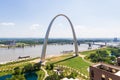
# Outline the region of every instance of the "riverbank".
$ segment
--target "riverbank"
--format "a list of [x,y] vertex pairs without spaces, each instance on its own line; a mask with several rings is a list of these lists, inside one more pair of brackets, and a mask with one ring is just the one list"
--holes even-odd
[[[8,64],[13,63],[21,62],[25,61],[36,62],[40,62],[40,57],[32,57],[34,58],[30,57],[32,58],[23,59],[19,59],[10,61],[0,62],[0,65]],[[52,55],[46,56],[46,60],[47,59],[55,57],[58,57],[66,54],[60,54],[58,55]]]
[[[0,76],[2,76],[7,75],[12,73],[15,67],[21,67],[25,66],[25,65],[30,63],[34,64],[38,62],[40,62],[40,57],[35,57],[37,58],[33,58],[24,60],[14,61],[3,64],[0,64]],[[56,57],[54,56],[50,55],[52,56],[47,57],[47,59],[50,58]],[[57,56],[59,55],[55,56],[58,57],[62,55]]]
[[[33,62],[37,62],[40,61],[40,57],[31,57],[29,58],[25,59],[27,58],[23,59],[25,58],[21,59],[12,60],[8,61],[0,62],[0,64],[4,64],[17,62],[21,61],[19,62],[23,61],[32,60],[30,59],[38,58],[38,59],[33,61]],[[66,55],[71,54],[69,53],[63,53],[57,54],[58,53],[54,54],[46,55],[46,59],[48,59],[52,58]],[[95,49],[90,49],[88,50],[84,50],[78,52],[80,53],[88,51],[97,50]],[[106,48],[105,46],[104,48]],[[73,53],[72,51],[71,53]],[[97,47],[97,49],[98,49],[98,48]],[[100,48],[99,47],[99,49],[100,49]]]
[[[16,61],[20,55],[21,56],[24,57],[25,56],[29,56],[33,58],[36,57],[40,56],[42,52],[42,49],[43,45],[37,45],[34,47],[33,45],[32,47],[28,46],[23,48],[9,48],[11,49],[4,48],[0,48],[0,62],[5,63],[7,62],[5,61]],[[49,56],[47,57],[52,56],[61,55],[62,53],[60,52],[65,51],[75,50],[74,49],[74,45],[48,45],[47,48],[46,52],[46,56]],[[78,47],[78,48],[80,52],[83,51],[88,50],[88,45],[84,44],[83,44],[79,46]],[[93,46],[93,50],[94,49],[98,48],[98,46]]]
[[[54,55],[47,56],[46,60],[46,62],[47,60],[46,65],[53,64],[56,66],[60,66],[59,67],[61,66],[63,69],[65,66],[65,70],[67,68],[68,70],[71,69],[79,73],[80,74],[82,75],[80,76],[79,77],[83,76],[81,77],[87,77],[87,79],[89,74],[88,70],[88,67],[92,64],[88,62],[90,61],[86,61],[82,58],[86,56],[84,55],[85,56],[81,55],[76,57],[73,57],[73,53],[64,53],[66,54]],[[40,57],[36,57],[38,58],[33,58],[24,60],[11,62],[4,64],[1,65],[0,70],[0,76],[7,75],[7,74],[11,74],[15,67],[19,67],[17,66],[21,67],[25,66],[25,65],[30,63],[32,64],[36,64],[34,63],[40,62]],[[85,53],[83,52],[85,51],[81,52],[81,53]],[[78,64],[75,64],[76,63]]]

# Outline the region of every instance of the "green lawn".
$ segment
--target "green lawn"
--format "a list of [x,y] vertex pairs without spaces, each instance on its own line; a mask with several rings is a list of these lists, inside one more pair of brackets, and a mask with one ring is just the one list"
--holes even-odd
[[13,73],[13,69],[16,67],[23,67],[27,64],[31,62],[30,61],[40,58],[38,57],[35,58],[24,60],[14,62],[10,62],[5,64],[1,64],[0,67],[0,76],[7,75],[8,74],[12,74]]
[[38,76],[38,80],[43,80],[43,79],[45,75],[44,71],[40,70],[38,71],[36,71],[36,72]]
[[88,71],[87,70],[90,65],[90,64],[86,62],[81,58],[79,57],[76,57],[63,61],[56,63],[57,64],[65,65],[73,68],[78,70],[82,73],[88,76]]
[[[49,63],[59,64],[71,67],[80,71],[81,73],[83,73],[83,74],[88,76],[89,74],[87,70],[88,68],[91,65],[83,60],[81,57],[72,57],[72,54],[66,54],[58,57],[54,57],[49,59],[49,58],[47,64],[49,64]],[[72,58],[71,58],[72,57]]]
[[45,59],[48,61],[47,64],[56,62],[70,57],[72,56],[72,53],[68,53],[70,54],[64,54],[60,56],[53,57]]
[[10,71],[3,71],[5,72],[0,72],[0,77],[6,75],[13,73]]
[[81,52],[80,53],[80,54],[88,56],[92,53],[94,53],[98,50],[106,50],[109,54],[111,49],[111,48],[110,48],[107,47],[103,48],[92,50]]

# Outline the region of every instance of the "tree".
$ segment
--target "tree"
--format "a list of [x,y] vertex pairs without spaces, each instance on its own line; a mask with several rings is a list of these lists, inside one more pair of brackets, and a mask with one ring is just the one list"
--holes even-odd
[[60,77],[60,79],[64,78],[65,77],[63,73],[61,73],[59,77]]
[[41,63],[36,63],[33,65],[33,69],[36,70],[40,70],[41,66]]
[[120,56],[120,49],[118,48],[112,48],[111,51],[111,55],[118,57]]
[[30,72],[34,69],[33,68],[32,64],[28,63],[30,64],[25,65],[23,69],[23,72],[27,73],[25,72]]
[[24,76],[25,75],[13,75],[12,78],[8,78],[5,80],[26,80]]
[[53,70],[54,66],[54,64],[49,64],[46,66],[46,70]]
[[14,69],[14,73],[12,74],[17,75],[21,74],[21,69],[19,67],[15,67]]
[[49,70],[50,66],[49,68],[49,65],[46,65],[46,70]]
[[54,66],[54,64],[50,64],[50,70],[53,70]]
[[77,73],[73,72],[69,75],[69,78],[74,78],[75,79],[77,77]]
[[115,61],[116,59],[116,57],[114,56],[112,56],[110,57],[111,61]]
[[109,58],[110,57],[108,52],[105,50],[98,50],[94,53],[92,53],[87,57],[93,62],[103,62],[107,61],[108,63],[108,60],[111,61]]
[[99,53],[101,57],[108,57],[109,55],[107,51],[105,50],[101,50]]
[[98,58],[97,54],[93,53],[91,53],[88,58],[91,59],[92,62],[98,62]]
[[53,73],[53,74],[48,76],[45,80],[60,80],[60,76],[55,73]]

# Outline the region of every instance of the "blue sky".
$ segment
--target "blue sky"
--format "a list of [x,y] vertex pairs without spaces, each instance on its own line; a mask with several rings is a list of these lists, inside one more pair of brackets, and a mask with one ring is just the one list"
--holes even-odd
[[[63,14],[67,15],[71,20],[73,24],[78,38],[107,38],[120,37],[120,31],[119,33],[120,27],[120,4],[119,6],[120,1],[118,0],[0,0],[0,37],[4,38],[11,37],[33,37],[42,38],[44,37],[48,26],[52,18],[58,14],[62,13]],[[58,17],[54,23],[51,30],[50,35],[51,38],[72,38],[71,28],[70,27],[66,19],[62,17]]]

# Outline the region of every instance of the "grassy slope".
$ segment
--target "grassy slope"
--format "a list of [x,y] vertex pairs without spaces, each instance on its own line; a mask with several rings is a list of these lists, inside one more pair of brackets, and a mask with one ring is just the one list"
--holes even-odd
[[43,80],[43,79],[45,75],[44,71],[40,70],[36,72],[38,76],[38,80]]
[[88,76],[88,72],[87,69],[90,65],[90,64],[86,62],[80,57],[69,58],[73,55],[69,54],[67,54],[62,56],[56,57],[55,57],[48,59],[49,62],[47,63],[52,63],[59,64],[71,67],[78,70],[82,73]]
[[91,65],[89,63],[85,62],[82,58],[78,57],[73,57],[75,58],[72,58],[68,60],[56,63],[57,64],[65,65],[73,68],[78,70],[82,73],[86,75],[88,75],[88,73],[87,68]]
[[25,60],[13,62],[10,62],[5,64],[1,64],[0,67],[0,76],[7,75],[7,74],[11,74],[12,73],[14,68],[20,66],[18,67],[22,67],[29,63],[29,61],[34,60],[39,58],[33,58],[31,59]]
[[[77,69],[82,73],[88,76],[89,74],[87,70],[88,68],[91,64],[90,64],[85,61],[80,57],[78,57],[67,59],[68,58],[72,56],[72,54],[67,54],[62,56],[56,57],[55,57],[48,59],[49,62],[47,63],[52,63],[64,65]],[[86,56],[87,56],[91,54],[92,53],[96,52],[96,50],[89,50],[91,51],[86,51],[79,53]],[[110,49],[108,48],[102,48],[97,50],[107,50],[110,54]]]
[[108,47],[104,48],[101,48],[99,49],[86,51],[80,53],[80,54],[88,56],[89,55],[92,53],[95,53],[96,51],[97,50],[106,50],[109,54],[110,52],[110,48],[106,48]]

